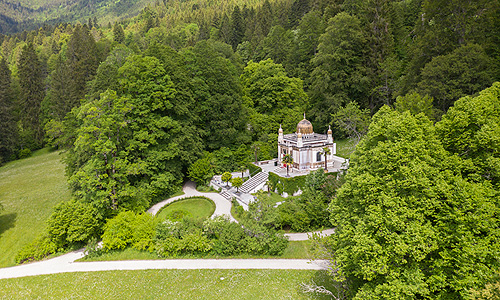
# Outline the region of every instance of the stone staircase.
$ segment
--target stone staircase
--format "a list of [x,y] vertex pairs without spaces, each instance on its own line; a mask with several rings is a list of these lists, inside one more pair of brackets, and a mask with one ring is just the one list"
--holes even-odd
[[219,194],[229,201],[232,201],[233,196],[225,190],[224,190]]
[[255,175],[246,181],[239,189],[240,192],[245,193],[249,193],[257,187],[267,181],[269,174],[264,172],[260,172]]

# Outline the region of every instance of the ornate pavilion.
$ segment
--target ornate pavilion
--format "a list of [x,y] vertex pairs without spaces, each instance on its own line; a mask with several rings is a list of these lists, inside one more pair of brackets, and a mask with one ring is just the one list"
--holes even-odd
[[325,167],[325,158],[323,152],[323,147],[328,147],[331,153],[327,157],[327,163],[332,162],[333,157],[336,153],[336,145],[333,140],[332,131],[330,127],[327,134],[322,134],[314,133],[312,123],[306,119],[304,113],[304,119],[299,122],[295,133],[288,134],[284,135],[280,124],[278,135],[278,162],[280,163],[286,154],[291,154],[293,159],[293,164],[292,168],[300,171],[305,170],[313,170]]

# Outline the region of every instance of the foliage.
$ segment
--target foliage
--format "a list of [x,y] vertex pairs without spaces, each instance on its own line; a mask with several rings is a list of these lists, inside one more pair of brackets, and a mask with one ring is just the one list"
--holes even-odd
[[104,227],[104,232],[102,236],[103,249],[107,251],[115,249],[123,249],[129,246],[135,249],[153,251],[154,249],[153,239],[155,232],[155,219],[148,213],[139,214],[129,211],[123,211],[106,223]]
[[14,111],[15,107],[14,102],[14,96],[11,81],[11,73],[5,60],[1,57],[0,62],[0,140],[2,141],[0,144],[0,165],[7,161],[11,160],[15,155],[15,151],[17,147],[18,140],[18,136],[15,119]]
[[271,190],[275,191],[279,194],[285,192],[289,195],[292,195],[304,187],[305,183],[305,176],[297,176],[288,178],[284,178],[277,175],[271,172],[269,174],[269,178],[270,186]]
[[34,240],[30,243],[21,248],[15,258],[16,263],[19,264],[26,262],[28,262],[40,260],[52,254],[56,253],[58,248],[56,244],[52,241],[50,237],[43,235],[41,235]]
[[477,97],[465,97],[458,100],[443,117],[441,121],[436,124],[439,136],[446,150],[456,154],[463,158],[468,163],[464,163],[461,170],[464,176],[469,177],[472,181],[476,181],[480,182],[485,181],[491,182],[496,188],[500,187],[500,175],[499,171],[500,163],[500,116],[499,112],[500,106],[500,83],[497,82],[491,87],[482,91]]
[[47,230],[50,240],[56,245],[58,249],[65,248],[70,245],[85,243],[92,238],[96,238],[100,232],[101,225],[102,221],[97,218],[97,210],[91,206],[74,200],[73,200],[59,204],[55,207],[53,212],[47,222]]
[[339,269],[334,278],[348,281],[349,292],[354,299],[379,298],[390,293],[392,297],[402,299],[425,298],[466,298],[469,289],[481,286],[498,270],[498,233],[499,211],[497,195],[490,182],[470,182],[461,177],[460,167],[467,163],[461,158],[446,151],[431,121],[423,113],[413,117],[408,111],[402,113],[396,112],[385,106],[373,117],[367,136],[359,143],[352,157],[346,180],[329,206],[332,224],[336,227],[336,234],[331,236],[328,246],[334,255],[333,262]]
[[262,168],[251,163],[248,163],[247,166],[249,170],[249,171],[252,176],[260,172],[262,172]]
[[237,192],[239,188],[240,187],[242,186],[244,182],[242,178],[240,177],[234,177],[236,178],[232,178],[231,181],[232,186],[237,188]]
[[433,107],[433,98],[427,95],[423,96],[415,92],[408,94],[404,96],[398,96],[394,104],[396,110],[400,112],[409,111],[412,115],[417,115],[421,113],[425,114],[431,121],[437,119],[438,110]]
[[350,102],[344,106],[346,107],[342,107],[332,116],[336,125],[342,133],[349,137],[355,139],[358,143],[366,133],[370,122],[370,115],[368,109],[361,109],[359,105],[355,102]]
[[478,44],[470,44],[472,45],[463,46],[446,55],[434,57],[424,68],[421,73],[422,79],[418,84],[417,91],[423,95],[429,95],[435,99],[437,107],[445,111],[452,105],[455,100],[467,95],[472,95],[484,89],[493,83],[498,67],[493,59],[487,56],[483,49]]
[[226,182],[226,186],[228,182],[232,180],[232,174],[229,172],[224,172],[221,177],[221,180],[224,182]]

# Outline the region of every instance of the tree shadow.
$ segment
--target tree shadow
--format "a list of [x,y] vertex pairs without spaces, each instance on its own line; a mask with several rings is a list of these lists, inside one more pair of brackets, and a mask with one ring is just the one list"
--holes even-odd
[[17,213],[12,213],[8,214],[0,215],[0,237],[1,237],[3,233],[9,229],[14,227],[17,215]]

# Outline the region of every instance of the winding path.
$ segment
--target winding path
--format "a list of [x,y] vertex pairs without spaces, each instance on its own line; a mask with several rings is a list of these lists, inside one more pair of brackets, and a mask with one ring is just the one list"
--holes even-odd
[[212,216],[213,217],[221,215],[224,215],[230,218],[231,221],[236,221],[231,214],[231,202],[230,202],[219,194],[217,193],[203,193],[196,190],[196,185],[193,181],[189,181],[184,184],[183,189],[184,195],[173,197],[160,202],[151,207],[148,212],[155,216],[161,208],[175,201],[182,199],[193,197],[205,197],[211,200],[216,204],[216,208]]
[[[123,261],[83,262],[74,262],[84,256],[83,249],[76,251],[47,260],[8,268],[0,268],[0,279],[15,278],[22,277],[71,272],[83,272],[117,270],[136,270],[159,269],[292,269],[315,270],[324,270],[328,268],[328,261],[324,260],[292,259],[177,259],[155,260]],[[173,197],[156,204],[147,211],[154,215],[164,206],[177,200],[196,196],[209,198],[215,203],[216,207],[215,211],[212,217],[220,215],[227,215],[232,221],[236,221],[231,215],[231,203],[226,199],[217,193],[202,193],[196,190],[194,182],[189,181],[183,186],[184,195]],[[307,240],[312,233],[293,233],[285,235],[292,241]],[[321,235],[328,235],[333,233],[333,229],[326,229],[328,230],[314,232]]]

